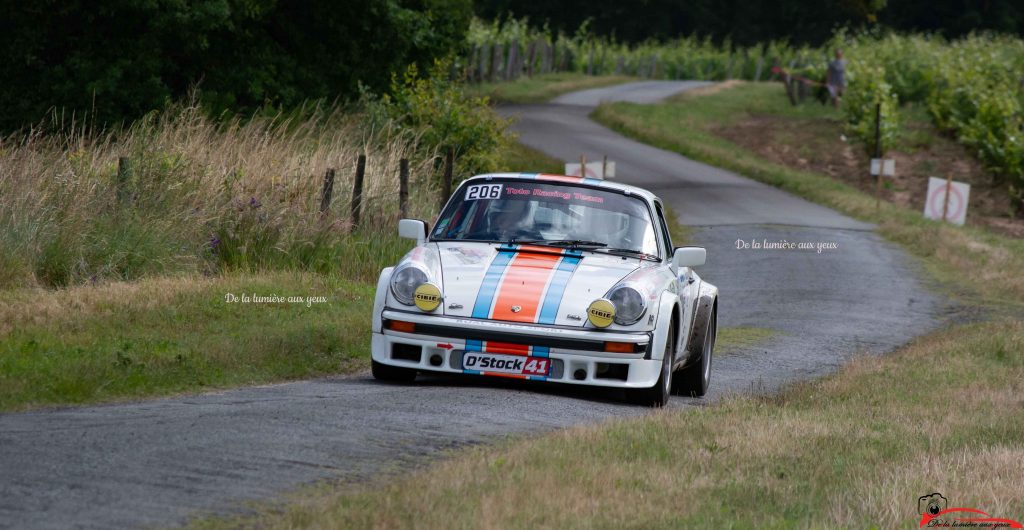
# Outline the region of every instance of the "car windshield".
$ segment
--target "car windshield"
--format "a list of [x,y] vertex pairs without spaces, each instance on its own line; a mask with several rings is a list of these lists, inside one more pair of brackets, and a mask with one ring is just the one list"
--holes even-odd
[[561,245],[626,250],[660,257],[656,234],[646,202],[640,198],[616,192],[569,184],[537,181],[494,181],[463,186],[460,196],[446,209],[432,233],[432,239],[501,242],[544,242]]

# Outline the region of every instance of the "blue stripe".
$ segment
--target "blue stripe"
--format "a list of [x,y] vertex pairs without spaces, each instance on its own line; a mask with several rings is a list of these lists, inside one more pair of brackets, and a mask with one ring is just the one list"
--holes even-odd
[[541,174],[537,173],[520,173],[521,178],[522,177],[529,178],[536,178]]
[[483,352],[483,345],[482,341],[478,340],[466,340],[465,350],[468,351]]
[[491,263],[484,277],[473,308],[472,317],[484,319],[489,318],[490,314],[490,310],[493,303],[495,294],[504,271],[516,254],[514,250],[510,250],[500,249],[497,255]]
[[556,319],[558,310],[569,280],[580,262],[582,258],[578,255],[573,255],[568,253],[562,257],[557,266],[541,307],[538,323],[543,324],[554,324]]
[[598,184],[602,183],[602,180],[597,178],[585,177],[582,181],[582,183],[589,184]]
[[549,357],[550,352],[550,348],[546,346],[533,346],[530,355],[537,357]]

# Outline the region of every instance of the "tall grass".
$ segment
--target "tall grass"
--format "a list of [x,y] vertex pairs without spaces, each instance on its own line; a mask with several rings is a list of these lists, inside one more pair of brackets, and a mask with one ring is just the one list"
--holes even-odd
[[[194,104],[186,103],[149,115],[128,127],[103,133],[73,126],[70,132],[42,132],[0,139],[0,288],[64,286],[107,279],[130,280],[149,276],[283,268],[320,270],[346,266],[358,278],[376,273],[359,269],[373,251],[366,235],[392,229],[398,214],[398,160],[410,158],[411,176],[410,215],[428,217],[436,207],[433,152],[418,145],[416,134],[386,126],[375,129],[365,126],[358,115],[344,112],[342,108],[317,108],[294,114],[213,121]],[[358,154],[367,153],[361,229],[354,234],[348,208]],[[321,187],[328,167],[336,169],[333,204],[325,214],[319,213]],[[127,157],[130,176],[119,185],[118,157]]]

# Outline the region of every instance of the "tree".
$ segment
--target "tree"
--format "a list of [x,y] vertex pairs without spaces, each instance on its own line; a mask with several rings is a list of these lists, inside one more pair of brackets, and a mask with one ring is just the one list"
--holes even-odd
[[0,58],[8,75],[0,86],[0,129],[10,131],[41,120],[51,108],[60,110],[66,117],[89,115],[100,124],[132,119],[184,95],[198,83],[204,103],[214,110],[246,112],[265,104],[292,106],[308,99],[354,97],[360,83],[378,91],[387,88],[393,73],[400,72],[411,62],[428,67],[436,59],[460,48],[472,13],[470,0],[349,0],[341,4],[325,0],[282,2],[272,0],[47,0],[28,2],[2,0],[5,16],[0,22]]

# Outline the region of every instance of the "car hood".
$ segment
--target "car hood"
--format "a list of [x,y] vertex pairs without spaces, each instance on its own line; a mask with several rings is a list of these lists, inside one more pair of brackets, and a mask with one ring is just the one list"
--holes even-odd
[[582,326],[586,324],[586,309],[593,300],[602,296],[618,282],[645,263],[638,259],[555,248],[521,245],[513,247],[487,243],[461,243],[439,242],[437,247],[442,273],[444,296],[442,308],[445,315],[531,323]]

